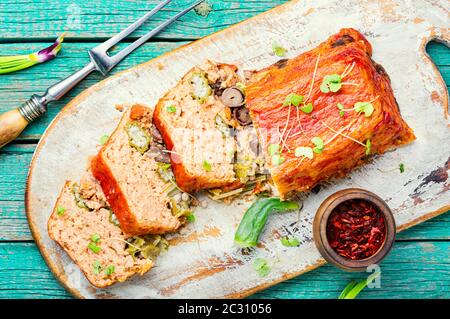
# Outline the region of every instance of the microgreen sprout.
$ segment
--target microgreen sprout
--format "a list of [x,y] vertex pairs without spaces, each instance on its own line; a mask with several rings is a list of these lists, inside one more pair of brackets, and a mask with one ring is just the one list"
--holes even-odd
[[358,102],[354,104],[354,110],[358,113],[364,113],[365,115],[365,117],[369,117],[373,114],[374,108],[371,102]]
[[342,118],[345,114],[345,110],[344,107],[341,103],[337,103],[337,107],[339,111],[339,114]]
[[170,113],[175,113],[176,111],[176,107],[174,105],[170,105],[166,107],[167,112]]
[[260,277],[264,277],[268,275],[269,274],[271,269],[269,265],[268,264],[267,260],[266,260],[262,258],[258,258],[254,261],[253,266],[253,267],[259,275]]
[[280,241],[281,241],[282,245],[286,247],[295,247],[299,245],[300,244],[299,240],[291,236],[285,236],[283,237],[282,237]]
[[195,220],[195,215],[192,213],[190,213],[186,218],[188,222],[194,222]]
[[313,149],[311,147],[307,147],[301,146],[302,147],[297,147],[295,150],[295,156],[298,157],[305,157],[309,159],[313,159],[314,155],[313,153]]
[[301,95],[300,95],[293,93],[289,93],[291,94],[287,95],[284,101],[283,106],[288,106],[293,105],[297,107],[304,101],[304,97]]
[[324,141],[319,137],[313,137],[311,140],[311,142],[316,146],[313,148],[313,152],[319,154],[323,152],[324,146]]
[[337,92],[341,89],[342,85],[342,79],[340,75],[336,74],[331,74],[333,75],[326,75],[323,79],[322,83],[320,87],[321,92],[326,93],[333,92],[333,93]]
[[301,111],[308,114],[312,112],[313,110],[313,104],[311,103],[307,103],[309,104],[305,104],[301,107],[300,108]]
[[282,155],[278,154],[276,154],[272,156],[272,165],[277,166],[282,164],[285,160],[285,159]]
[[105,135],[101,136],[99,141],[101,145],[102,145],[106,144],[107,140],[108,142],[109,136],[110,135]]
[[57,215],[60,216],[64,215],[65,211],[66,213],[66,208],[59,206],[57,208]]
[[204,160],[202,164],[204,170],[208,172],[211,172],[212,168],[210,163],[206,160]]
[[272,42],[272,50],[276,56],[280,57],[284,57],[286,53],[287,50],[281,46],[274,42],[273,44]]
[[270,144],[268,147],[268,152],[270,156],[272,156],[276,154],[279,154],[280,150],[280,145],[278,144]]

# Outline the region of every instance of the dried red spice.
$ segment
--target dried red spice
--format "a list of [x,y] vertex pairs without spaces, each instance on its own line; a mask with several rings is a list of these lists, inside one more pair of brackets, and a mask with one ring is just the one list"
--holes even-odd
[[374,204],[364,200],[358,199],[352,199],[339,204],[330,215],[327,224],[327,238],[330,245],[340,256],[354,260],[359,260],[367,258],[375,254],[380,248],[384,242],[386,237],[386,225],[384,216]]

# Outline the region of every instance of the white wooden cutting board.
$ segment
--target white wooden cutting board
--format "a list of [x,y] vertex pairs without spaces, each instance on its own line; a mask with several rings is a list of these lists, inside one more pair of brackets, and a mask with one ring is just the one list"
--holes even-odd
[[[449,42],[449,2],[445,0],[383,1],[319,0],[315,1],[292,1],[261,15],[107,79],[86,90],[65,107],[46,131],[33,158],[27,187],[26,206],[32,232],[48,265],[63,284],[76,296],[90,298],[187,298],[242,297],[317,267],[324,263],[312,240],[312,222],[316,209],[327,196],[338,190],[349,187],[361,187],[376,193],[386,200],[395,213],[395,219],[400,230],[416,224],[450,209],[449,182],[448,173],[450,166],[450,121],[448,115],[448,95],[445,83],[425,52],[425,44],[433,38]],[[276,42],[288,49],[288,57],[292,57],[315,46],[344,27],[353,27],[365,34],[374,47],[374,60],[382,64],[390,75],[394,91],[404,118],[416,134],[417,140],[410,145],[377,157],[345,178],[331,182],[317,194],[309,194],[304,201],[304,207],[300,214],[290,213],[273,216],[264,231],[261,246],[249,255],[243,255],[233,244],[234,231],[249,203],[235,203],[229,206],[210,202],[207,208],[196,210],[197,220],[177,234],[169,251],[158,259],[156,267],[147,274],[106,289],[95,289],[87,282],[67,256],[48,236],[46,224],[58,193],[66,179],[78,180],[84,171],[88,156],[95,154],[99,137],[112,131],[121,115],[114,106],[121,103],[144,103],[152,106],[165,91],[174,85],[187,70],[207,59],[239,65],[241,69],[258,69],[278,61],[271,51],[272,42]],[[252,268],[252,261],[260,256],[272,262],[272,272],[262,279]],[[292,233],[303,243],[297,248],[282,247],[276,234],[284,235]],[[403,175],[398,172],[398,163],[404,163],[407,168]]]

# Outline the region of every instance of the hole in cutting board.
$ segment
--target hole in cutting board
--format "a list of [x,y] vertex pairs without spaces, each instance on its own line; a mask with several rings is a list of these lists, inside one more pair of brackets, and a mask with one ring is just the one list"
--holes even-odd
[[450,84],[450,48],[443,44],[436,41],[432,41],[426,45],[426,50],[429,55],[439,71],[443,79],[447,86],[447,94]]

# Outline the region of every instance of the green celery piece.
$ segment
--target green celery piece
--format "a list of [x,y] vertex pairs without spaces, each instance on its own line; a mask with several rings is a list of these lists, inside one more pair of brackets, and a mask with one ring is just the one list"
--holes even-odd
[[299,209],[300,207],[298,203],[290,201],[282,201],[278,198],[262,198],[253,203],[245,213],[239,225],[234,238],[236,245],[237,245],[243,248],[256,246],[260,235],[267,221],[268,217],[271,212],[285,212]]

